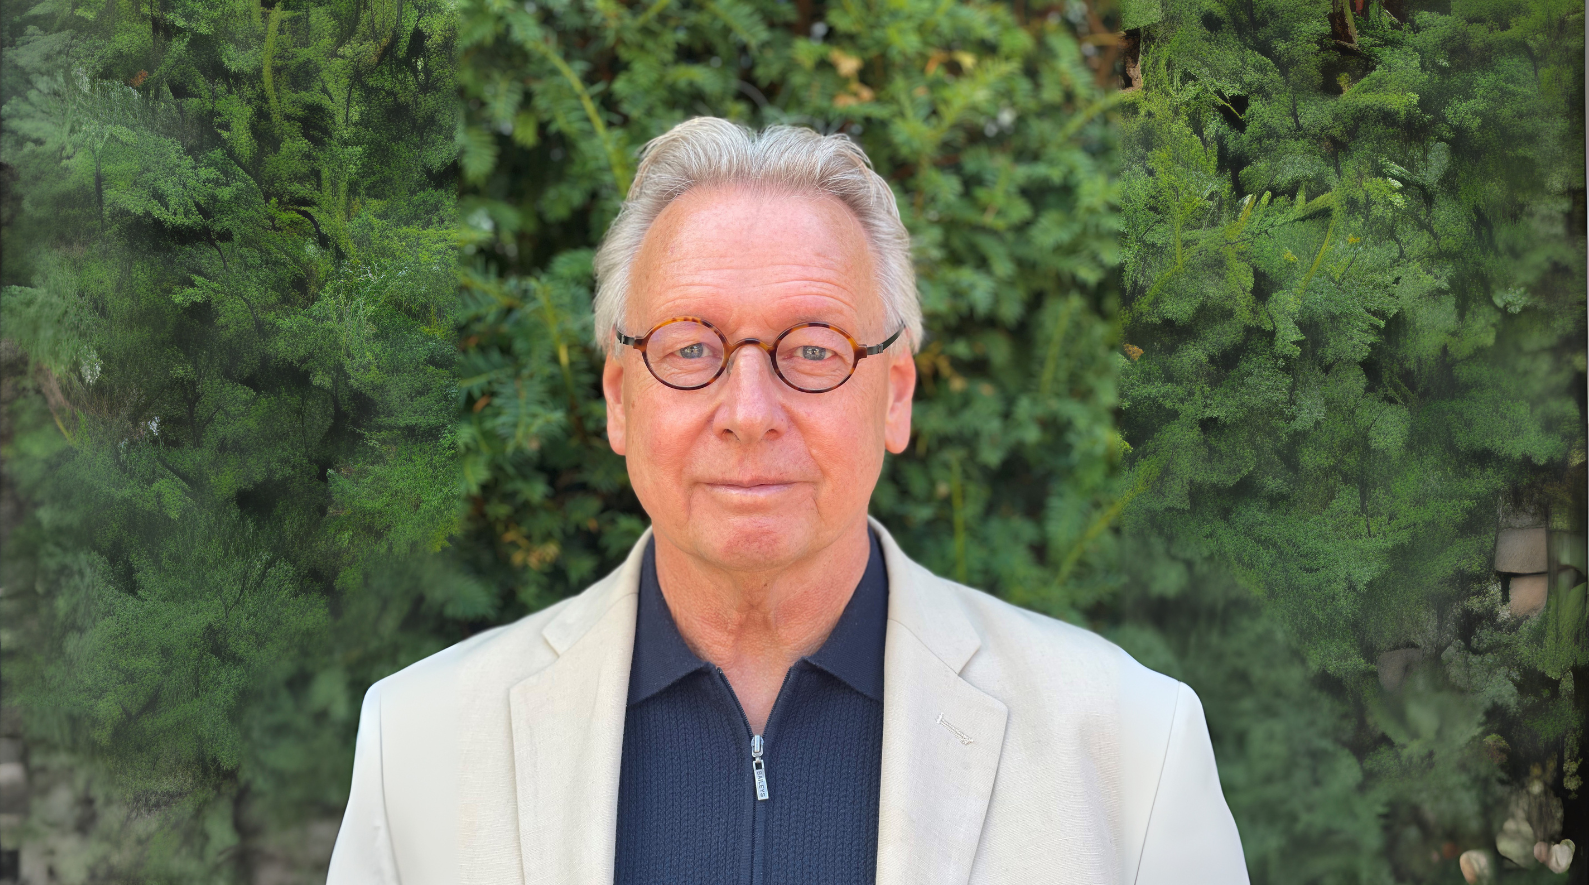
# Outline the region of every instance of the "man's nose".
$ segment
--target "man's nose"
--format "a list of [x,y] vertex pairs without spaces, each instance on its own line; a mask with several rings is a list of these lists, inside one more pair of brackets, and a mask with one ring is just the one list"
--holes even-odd
[[779,399],[781,382],[773,369],[770,354],[757,344],[747,343],[730,355],[724,376],[718,383],[724,388],[721,402],[714,420],[715,430],[720,434],[731,434],[739,442],[752,442],[781,433],[786,417]]

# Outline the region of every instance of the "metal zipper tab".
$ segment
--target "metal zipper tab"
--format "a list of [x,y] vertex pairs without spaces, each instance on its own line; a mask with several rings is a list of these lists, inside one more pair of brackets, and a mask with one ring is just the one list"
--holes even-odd
[[761,735],[753,735],[751,741],[752,764],[755,781],[757,801],[767,800],[769,796],[765,771],[765,764],[763,760],[764,742]]

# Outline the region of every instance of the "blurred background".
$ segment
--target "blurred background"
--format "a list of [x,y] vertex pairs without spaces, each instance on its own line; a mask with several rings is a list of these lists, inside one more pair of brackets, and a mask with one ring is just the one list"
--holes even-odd
[[370,683],[440,648],[575,593],[618,563],[646,522],[607,443],[590,314],[591,251],[621,202],[643,142],[695,114],[848,133],[895,189],[914,246],[927,327],[910,451],[888,461],[872,508],[910,554],[939,573],[1100,632],[1200,693],[1254,883],[1584,882],[1586,667],[1584,6],[1552,0],[529,0],[0,0],[0,557],[0,882],[322,882],[348,787],[359,698]]

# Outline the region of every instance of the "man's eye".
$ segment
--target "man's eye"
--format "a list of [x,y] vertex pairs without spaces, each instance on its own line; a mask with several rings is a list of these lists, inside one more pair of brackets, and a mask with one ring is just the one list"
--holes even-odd
[[801,346],[799,353],[801,358],[806,360],[819,361],[826,359],[833,353],[830,349],[818,346],[810,345]]
[[682,348],[678,351],[678,355],[687,359],[696,359],[705,356],[705,346],[699,342]]

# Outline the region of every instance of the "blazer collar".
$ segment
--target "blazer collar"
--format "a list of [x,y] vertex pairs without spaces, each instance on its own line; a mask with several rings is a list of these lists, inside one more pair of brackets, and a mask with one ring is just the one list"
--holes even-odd
[[646,548],[652,537],[652,532],[648,527],[642,534],[620,567],[606,578],[571,599],[560,614],[552,619],[542,631],[544,638],[560,656],[564,654],[607,614],[611,607],[623,597],[637,595],[640,570]]
[[874,518],[869,518],[869,523],[882,543],[890,584],[889,618],[909,630],[935,656],[956,673],[961,671],[981,645],[980,637],[967,618],[963,604],[954,596],[948,584],[907,557],[883,525]]
[[[1007,714],[1006,707],[959,676],[982,643],[953,587],[907,558],[880,522],[871,521],[883,548],[889,578],[888,615],[884,657],[884,718],[877,879],[878,885],[912,885],[924,881],[957,885],[968,880],[1000,757]],[[612,884],[620,766],[641,561],[651,533],[646,531],[618,570],[567,603],[541,632],[558,657],[553,663],[513,686],[509,692],[522,866],[525,882]]]

